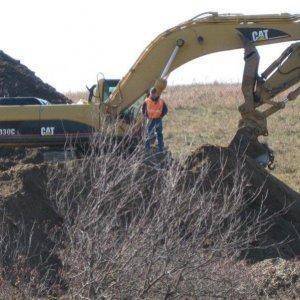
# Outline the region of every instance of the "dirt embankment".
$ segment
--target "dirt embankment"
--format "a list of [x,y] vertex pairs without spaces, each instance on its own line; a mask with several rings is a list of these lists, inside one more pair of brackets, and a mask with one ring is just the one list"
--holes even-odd
[[62,94],[57,91],[51,86],[45,83],[39,78],[35,74],[19,61],[14,59],[0,50],[0,97],[19,97],[17,96],[26,97],[38,97],[47,100],[52,103],[62,104],[63,103],[71,103],[72,101]]
[[32,150],[18,149],[14,151],[10,150],[0,150],[0,216],[2,221],[0,229],[1,240],[0,244],[1,260],[1,266],[6,278],[17,288],[22,288],[22,284],[30,282],[31,289],[39,290],[41,278],[44,278],[47,285],[52,286],[58,283],[63,286],[59,273],[61,265],[56,248],[56,229],[62,222],[61,218],[54,212],[48,199],[46,193],[47,175],[48,166],[44,164],[41,154],[38,150]]
[[[47,193],[47,187],[49,172],[58,166],[43,161],[43,156],[40,149],[26,149],[8,150],[2,149],[0,153],[0,214],[2,219],[1,232],[2,240],[1,247],[1,264],[6,276],[12,284],[21,289],[23,284],[30,282],[31,288],[39,290],[41,281],[49,287],[52,295],[63,293],[67,288],[63,275],[63,268],[59,254],[63,244],[60,239],[61,235],[60,228],[64,221],[55,211]],[[272,258],[281,257],[285,259],[296,258],[300,253],[300,239],[298,235],[300,231],[300,195],[271,175],[249,158],[240,159],[229,149],[212,146],[203,146],[192,153],[185,162],[184,168],[188,174],[184,179],[183,183],[187,188],[195,183],[204,164],[211,165],[204,185],[206,189],[210,189],[220,177],[225,178],[223,183],[228,189],[233,188],[237,168],[242,168],[247,184],[243,196],[245,200],[251,196],[254,200],[247,208],[241,218],[264,211],[265,217],[272,218],[264,234],[251,242],[249,248],[243,253],[251,262],[257,262]],[[274,289],[275,282],[270,282],[264,277],[264,282],[270,289]],[[293,275],[293,283],[298,282],[299,273]],[[259,273],[264,272],[259,263],[255,268]],[[278,283],[283,290],[289,283],[283,284]],[[18,247],[18,257],[14,256]],[[147,166],[142,171],[147,172]],[[256,193],[258,197],[253,197]]]

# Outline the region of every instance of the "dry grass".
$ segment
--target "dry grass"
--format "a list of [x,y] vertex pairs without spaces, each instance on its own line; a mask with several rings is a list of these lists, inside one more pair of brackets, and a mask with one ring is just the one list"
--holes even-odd
[[[198,84],[186,86],[176,86],[168,88],[164,97],[170,108],[170,112],[165,121],[165,135],[166,143],[170,149],[175,155],[188,153],[192,149],[199,145],[207,143],[226,146],[230,142],[236,131],[239,115],[237,109],[238,105],[242,102],[243,98],[239,84],[222,84],[216,83],[207,85]],[[289,103],[287,108],[270,118],[269,127],[269,136],[266,140],[275,151],[277,166],[273,173],[276,176],[298,191],[300,191],[300,124],[299,120],[300,110],[300,102]],[[85,93],[69,93],[67,96],[75,100],[79,98],[84,98]]]

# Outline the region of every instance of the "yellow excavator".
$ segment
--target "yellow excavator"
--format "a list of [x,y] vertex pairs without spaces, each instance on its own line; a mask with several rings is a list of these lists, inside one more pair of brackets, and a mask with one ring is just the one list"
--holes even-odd
[[[155,86],[161,94],[166,87],[169,74],[178,67],[194,59],[211,53],[245,48],[245,67],[242,86],[245,102],[239,108],[241,115],[238,133],[232,142],[231,146],[240,147],[246,151],[251,148],[256,149],[249,155],[255,157],[261,148],[257,138],[262,135],[268,135],[267,118],[285,106],[287,102],[296,99],[300,93],[300,87],[296,87],[300,80],[300,42],[293,43],[263,74],[258,75],[259,56],[256,46],[295,41],[300,41],[300,15],[284,14],[262,15],[220,14],[213,12],[201,14],[166,31],[149,44],[129,71],[122,80],[110,80],[103,78],[99,79],[96,85],[89,89],[90,95],[86,104],[77,105],[11,106],[0,107],[0,146],[64,146],[67,140],[76,143],[88,143],[91,138],[100,131],[105,130],[118,137],[122,137],[128,134],[129,128],[135,128],[133,134],[139,134],[139,107],[151,87]],[[274,101],[274,97],[293,87],[295,88],[281,101]],[[265,105],[270,106],[263,111],[257,109]]]

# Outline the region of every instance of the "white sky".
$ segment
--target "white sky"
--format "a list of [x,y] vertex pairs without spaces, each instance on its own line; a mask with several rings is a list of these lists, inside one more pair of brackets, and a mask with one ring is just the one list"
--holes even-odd
[[[165,30],[202,12],[211,11],[217,11],[221,13],[239,13],[250,14],[292,12],[300,14],[300,0],[271,1],[265,0],[236,1],[232,0],[99,0],[87,0],[83,1],[69,0],[0,0],[1,14],[1,31],[0,48],[8,54],[19,60],[33,70],[40,77],[61,91],[71,91],[83,90],[86,84],[91,85],[96,81],[97,72],[103,72],[107,78],[120,78],[126,73],[146,46],[159,34]],[[242,50],[209,55],[189,63],[175,71],[168,81],[172,84],[198,82],[225,81],[240,81],[243,67]],[[274,45],[260,48],[262,69],[278,57],[287,45]]]

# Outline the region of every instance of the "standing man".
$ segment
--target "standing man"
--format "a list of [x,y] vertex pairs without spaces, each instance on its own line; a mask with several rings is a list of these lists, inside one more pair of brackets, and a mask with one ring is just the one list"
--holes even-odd
[[163,131],[162,118],[168,113],[168,109],[166,104],[160,97],[155,87],[153,87],[150,92],[149,97],[145,101],[142,108],[143,115],[148,119],[147,130],[147,135],[145,147],[147,152],[149,153],[151,148],[151,140],[156,132],[157,139],[158,145],[158,152],[163,152],[164,150]]

